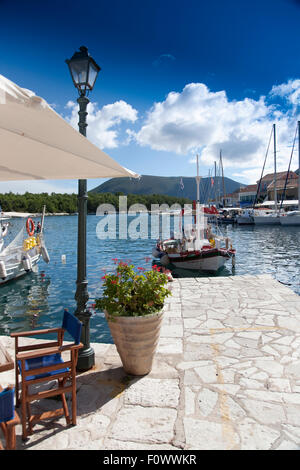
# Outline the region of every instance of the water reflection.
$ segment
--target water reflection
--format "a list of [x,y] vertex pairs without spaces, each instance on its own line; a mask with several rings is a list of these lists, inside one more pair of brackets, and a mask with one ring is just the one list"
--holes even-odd
[[50,310],[48,300],[49,294],[48,290],[51,282],[49,278],[46,278],[44,273],[30,273],[17,280],[9,282],[1,286],[0,319],[0,334],[7,334],[20,329],[29,330],[44,325],[44,317]]

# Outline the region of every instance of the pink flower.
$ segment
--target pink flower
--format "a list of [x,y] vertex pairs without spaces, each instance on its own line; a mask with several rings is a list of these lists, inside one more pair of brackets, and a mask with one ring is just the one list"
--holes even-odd
[[138,267],[137,269],[143,271],[146,269],[142,267]]

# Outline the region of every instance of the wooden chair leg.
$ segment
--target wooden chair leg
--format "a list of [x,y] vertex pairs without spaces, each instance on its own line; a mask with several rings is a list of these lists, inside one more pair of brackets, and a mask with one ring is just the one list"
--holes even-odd
[[22,425],[22,439],[25,440],[26,440],[28,436],[27,431],[27,408],[26,404],[27,392],[27,388],[26,384],[24,380],[22,380],[22,386],[21,399],[21,403],[22,419],[21,417]]
[[17,358],[18,346],[18,339],[16,336],[15,341],[15,391],[16,403],[16,407],[18,407],[20,406],[19,389],[19,370]]
[[29,402],[27,402],[26,405],[27,411],[28,427],[29,434],[32,434],[33,433],[33,429],[31,419],[32,414],[31,413],[31,407]]
[[16,440],[15,425],[8,425],[7,428],[6,448],[6,450],[15,450],[16,446]]
[[76,386],[76,374],[72,379],[72,424],[75,425],[76,425],[77,421],[77,405]]
[[[69,425],[71,422],[69,411],[66,399],[64,392],[63,394],[61,394],[62,403],[67,425]],[[59,381],[59,385],[62,389],[64,387],[66,380],[67,379],[63,379]]]
[[[7,442],[7,430],[4,422],[1,422],[0,425],[0,427],[2,431],[6,442]],[[4,450],[4,449],[2,445],[0,441],[0,450]]]
[[[6,443],[5,449],[8,450],[15,450],[16,448],[16,435],[15,426],[20,423],[20,420],[18,415],[15,411],[15,415],[13,419],[9,421],[0,423],[0,428],[2,429]],[[3,447],[0,442],[0,450],[3,450]]]

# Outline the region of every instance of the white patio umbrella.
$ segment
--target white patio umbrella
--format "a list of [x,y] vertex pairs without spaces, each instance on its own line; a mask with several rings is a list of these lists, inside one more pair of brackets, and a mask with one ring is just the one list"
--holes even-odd
[[90,142],[69,124],[49,106],[45,100],[37,96],[31,91],[21,88],[0,74],[0,181],[19,180],[36,180],[79,179],[117,177],[138,177],[137,174],[123,167],[97,147]]
[[[37,96],[31,91],[21,88],[0,74],[0,181],[19,180],[34,180],[77,179],[82,182],[89,178],[126,177],[138,177],[139,175],[123,167],[89,141],[70,125],[49,106],[45,100]],[[93,365],[93,357],[94,353],[89,343],[89,315],[85,307],[88,299],[86,273],[86,209],[81,210],[82,205],[85,195],[79,194],[80,199],[78,220],[77,287],[76,296],[78,317],[83,323],[83,339],[84,347],[79,355],[83,364]]]

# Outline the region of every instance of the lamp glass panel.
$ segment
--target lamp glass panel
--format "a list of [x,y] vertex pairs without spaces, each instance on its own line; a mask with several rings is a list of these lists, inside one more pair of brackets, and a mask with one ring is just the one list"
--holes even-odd
[[78,61],[74,61],[70,63],[70,65],[74,82],[78,86],[82,85],[86,85],[87,81],[88,73],[88,60],[80,60]]
[[98,74],[98,70],[92,62],[90,62],[89,67],[89,72],[88,85],[90,89],[92,89],[96,80]]

